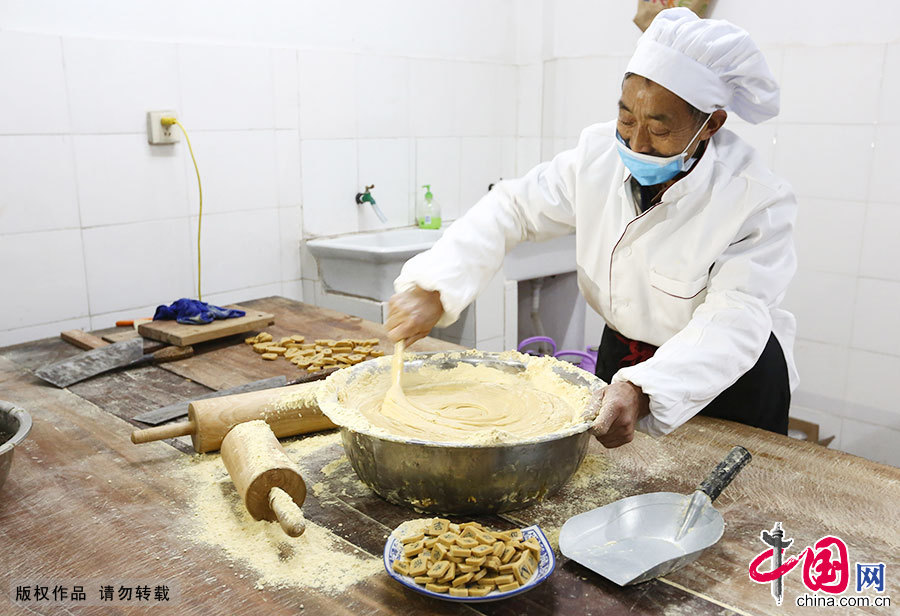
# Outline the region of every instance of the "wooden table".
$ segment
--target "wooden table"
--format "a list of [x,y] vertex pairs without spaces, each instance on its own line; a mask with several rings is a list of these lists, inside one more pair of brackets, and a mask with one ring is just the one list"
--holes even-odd
[[[249,354],[240,337],[197,346],[197,356],[172,364],[112,373],[60,390],[43,383],[31,374],[36,367],[79,351],[55,338],[0,349],[0,397],[30,411],[35,423],[30,437],[17,449],[11,473],[0,494],[0,614],[144,614],[149,604],[64,607],[53,602],[14,604],[15,585],[97,583],[175,581],[177,595],[171,605],[154,604],[154,613],[220,615],[341,614],[804,614],[817,613],[794,603],[804,591],[800,566],[785,577],[785,602],[776,608],[769,586],[749,581],[748,565],[765,547],[758,535],[779,520],[794,540],[789,556],[831,533],[848,544],[851,575],[856,562],[887,564],[887,596],[897,587],[900,469],[725,421],[698,417],[661,440],[639,435],[633,443],[610,451],[592,442],[589,461],[574,481],[538,505],[486,520],[499,525],[539,523],[553,538],[567,517],[618,498],[651,491],[690,492],[735,443],[746,446],[754,455],[753,461],[715,503],[727,522],[724,537],[690,566],[665,578],[622,589],[561,556],[555,572],[545,583],[523,595],[500,602],[464,606],[428,599],[404,588],[384,574],[374,575],[336,596],[304,589],[256,590],[252,577],[228,562],[216,548],[185,543],[171,530],[189,517],[186,488],[174,476],[186,455],[183,447],[171,441],[135,446],[128,441],[134,415],[175,401],[280,373],[297,376],[286,362],[262,362]],[[326,499],[310,493],[304,506],[307,517],[367,553],[380,558],[385,534],[403,520],[419,516],[410,510],[389,504],[367,490],[336,490]],[[304,333],[313,337],[385,337],[381,325],[277,297],[245,303],[276,314],[272,334]],[[343,450],[336,444],[300,461],[308,484],[346,481],[351,468],[339,462]],[[889,613],[889,608],[839,608],[831,613]],[[414,350],[450,348],[449,344],[426,338]],[[323,474],[326,464],[336,471]]]

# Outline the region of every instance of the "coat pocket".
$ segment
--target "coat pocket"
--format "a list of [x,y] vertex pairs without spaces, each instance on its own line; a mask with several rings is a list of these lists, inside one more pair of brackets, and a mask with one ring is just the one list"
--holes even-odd
[[693,299],[707,287],[708,279],[707,275],[692,281],[685,281],[673,279],[665,276],[652,269],[649,271],[649,281],[652,287],[670,296],[681,299]]

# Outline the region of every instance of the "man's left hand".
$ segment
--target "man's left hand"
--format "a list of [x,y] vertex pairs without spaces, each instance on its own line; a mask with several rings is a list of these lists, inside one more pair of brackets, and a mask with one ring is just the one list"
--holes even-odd
[[621,381],[607,386],[593,394],[589,407],[600,408],[591,431],[594,436],[607,448],[615,448],[633,441],[636,422],[642,417],[649,414],[649,396],[643,393],[641,389],[628,381]]

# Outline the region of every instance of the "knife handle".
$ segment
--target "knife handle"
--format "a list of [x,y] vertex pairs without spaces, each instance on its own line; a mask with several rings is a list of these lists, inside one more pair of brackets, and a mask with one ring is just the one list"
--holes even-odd
[[736,446],[729,453],[723,461],[719,463],[716,467],[697,489],[707,494],[711,501],[715,501],[720,494],[731,482],[741,470],[752,458],[751,454],[744,448],[740,446]]
[[154,363],[161,363],[183,359],[193,356],[194,351],[192,346],[167,346],[151,354],[150,361]]
[[194,421],[186,421],[150,428],[132,431],[131,440],[134,444],[138,444],[182,436],[193,435],[196,426]]

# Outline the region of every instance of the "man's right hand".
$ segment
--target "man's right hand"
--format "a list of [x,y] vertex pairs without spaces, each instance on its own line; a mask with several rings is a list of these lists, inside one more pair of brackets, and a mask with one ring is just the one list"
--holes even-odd
[[426,291],[416,286],[409,290],[393,295],[389,301],[388,319],[385,325],[389,338],[395,342],[404,340],[407,347],[429,334],[444,313],[439,291]]

